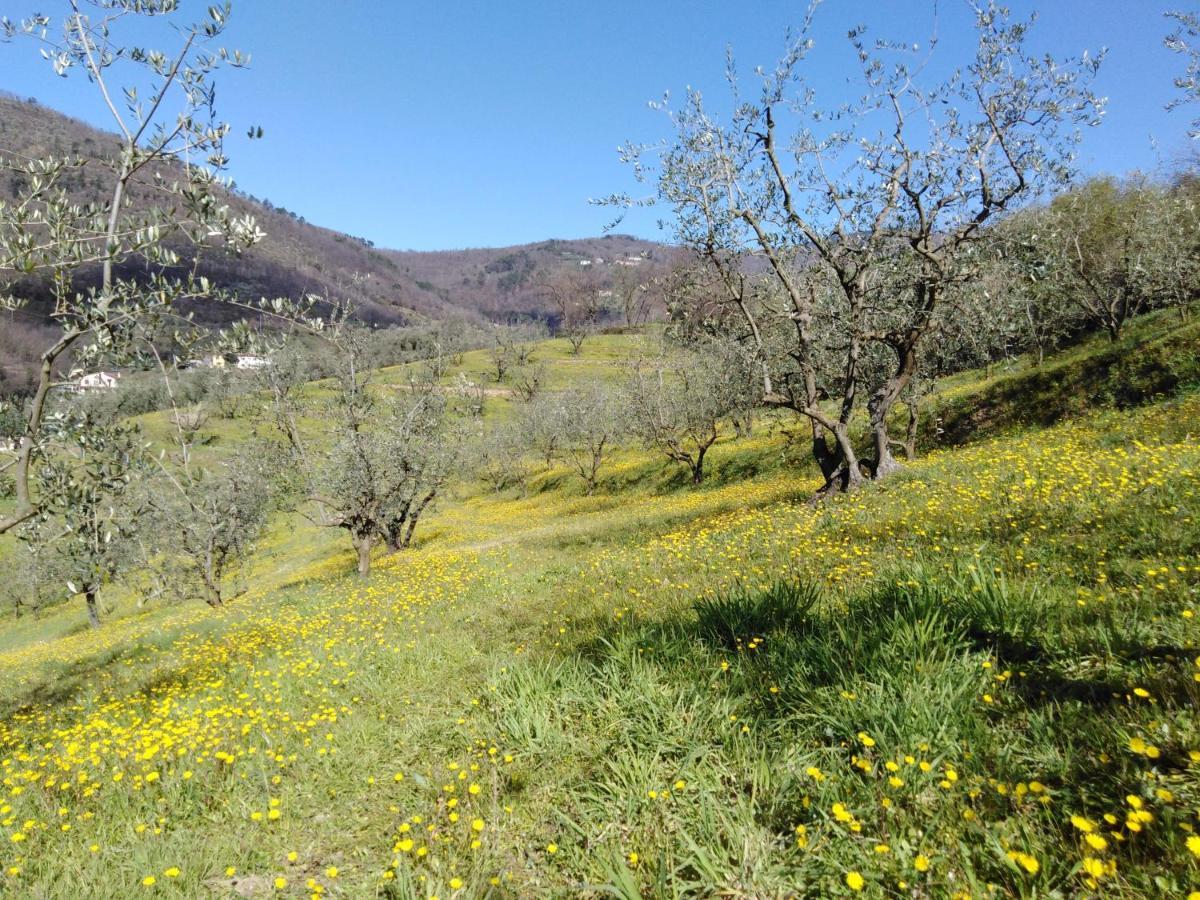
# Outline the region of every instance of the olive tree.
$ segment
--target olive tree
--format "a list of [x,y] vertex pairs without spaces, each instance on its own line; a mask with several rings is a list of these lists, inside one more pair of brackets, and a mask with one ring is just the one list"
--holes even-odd
[[[182,248],[216,247],[240,252],[263,236],[252,217],[235,215],[219,195],[226,161],[222,146],[228,128],[214,117],[214,75],[218,67],[244,65],[246,57],[215,45],[231,12],[228,5],[212,6],[203,20],[193,24],[174,23],[178,0],[140,0],[136,3],[104,0],[71,0],[69,11],[58,19],[39,14],[20,21],[0,20],[3,38],[32,40],[58,76],[80,71],[94,88],[117,133],[117,152],[100,162],[62,156],[0,158],[0,165],[17,176],[18,197],[0,200],[0,306],[13,310],[26,304],[17,282],[37,276],[48,286],[56,335],[44,349],[30,401],[24,408],[19,451],[11,466],[15,507],[0,519],[1,534],[36,516],[47,500],[36,493],[37,469],[51,457],[52,430],[46,426],[51,391],[67,363],[81,369],[103,359],[116,362],[129,358],[146,328],[173,314],[184,303],[220,294],[188,264]],[[167,18],[176,47],[170,51],[121,45],[118,37],[126,32],[143,40],[148,25],[134,20]],[[67,185],[84,168],[101,172],[106,188],[97,202],[80,203],[72,197]],[[127,80],[118,85],[113,78],[118,67]]]
[[404,397],[390,404],[389,415],[383,419],[384,445],[393,467],[394,487],[382,509],[380,536],[388,550],[394,552],[409,547],[418,522],[446,485],[461,458],[464,437],[452,424],[446,401],[426,384],[412,384]]
[[1155,226],[1160,236],[1161,255],[1155,268],[1157,298],[1161,304],[1175,307],[1184,321],[1188,318],[1190,306],[1200,295],[1200,186],[1195,173],[1191,172],[1179,177],[1164,195]]
[[[249,557],[274,508],[278,492],[276,488],[285,453],[282,447],[254,438],[231,454],[219,456],[197,452],[209,443],[208,412],[204,403],[187,404],[179,385],[179,373],[156,349],[152,350],[170,406],[169,448],[161,449],[153,458],[157,478],[141,486],[154,531],[140,543],[149,566],[153,582],[163,581],[157,561],[168,559],[179,571],[179,577],[169,578],[185,596],[199,596],[213,609],[222,606],[227,596],[224,587],[225,578]],[[198,332],[197,341],[205,338]]]
[[[1033,55],[1025,47],[1029,23],[1014,20],[994,1],[975,3],[976,51],[945,76],[909,43],[869,42],[863,28],[850,31],[850,50],[858,65],[857,100],[823,107],[803,71],[815,44],[809,35],[814,6],[777,67],[762,74],[755,98],[743,96],[731,61],[734,113],[722,123],[694,89],[671,115],[675,136],[661,147],[629,146],[624,153],[640,177],[656,181],[656,201],[671,207],[677,239],[712,269],[721,302],[741,321],[746,341],[756,350],[765,403],[793,410],[810,420],[813,455],[826,478],[826,490],[855,488],[865,477],[882,478],[897,468],[888,432],[889,414],[916,374],[922,345],[952,296],[951,286],[976,276],[985,225],[1063,183],[1070,176],[1079,127],[1098,122],[1100,103],[1088,87],[1099,61],[1090,57],[1061,61]],[[851,432],[851,419],[865,406],[871,444],[862,459]],[[758,260],[767,266],[767,278],[754,277]]]
[[[22,540],[12,554],[6,557],[6,578],[0,582],[0,605],[11,609],[17,618],[27,610],[35,612],[49,606],[68,600],[68,583],[70,576],[55,548],[37,539],[33,533],[29,533],[29,539]],[[37,528],[26,523],[25,529]]]
[[362,337],[351,328],[342,327],[329,334],[341,365],[335,396],[325,411],[329,429],[322,445],[305,451],[312,464],[307,474],[307,497],[320,508],[319,524],[346,530],[357,557],[358,575],[369,576],[372,550],[381,542],[392,552],[408,547],[419,522],[453,474],[464,440],[453,428],[445,397],[432,382],[417,379],[386,394],[371,387],[371,372],[361,365]]
[[489,424],[478,431],[469,445],[467,454],[470,470],[482,481],[497,492],[512,486],[525,487],[530,467],[529,453],[532,448],[529,439],[529,431],[520,417],[513,420]]
[[267,445],[251,441],[230,459],[200,464],[193,457],[162,464],[161,476],[152,493],[153,520],[157,526],[156,551],[171,556],[185,576],[176,580],[186,594],[200,597],[213,609],[222,606],[227,598],[223,583],[251,553],[267,523],[273,505],[277,450]]
[[[1174,29],[1163,41],[1168,49],[1185,57],[1186,65],[1184,73],[1176,77],[1174,84],[1182,94],[1169,104],[1168,109],[1174,109],[1189,103],[1200,101],[1200,12],[1173,11],[1166,14],[1174,23]],[[1200,116],[1192,121],[1189,133],[1193,139],[1200,139]]]
[[498,383],[503,382],[508,371],[515,363],[515,341],[508,329],[501,329],[494,336],[494,343],[490,349],[489,354],[491,360],[494,380]]
[[993,343],[995,352],[1010,347],[1014,352],[1030,352],[1035,364],[1040,366],[1048,353],[1052,352],[1083,327],[1080,311],[1059,289],[1051,277],[1050,264],[1042,250],[1040,239],[1042,209],[1029,209],[1010,217],[993,229],[992,235],[995,252],[983,277],[985,287],[974,294],[977,304],[968,304],[956,318],[966,332],[974,335],[985,344]]
[[322,459],[322,468],[315,473],[313,499],[330,510],[326,520],[346,532],[357,555],[357,570],[360,577],[366,578],[370,574],[371,555],[379,535],[383,504],[388,500],[388,463],[375,440],[356,431],[341,436],[335,445]]
[[270,356],[268,363],[257,372],[257,383],[263,390],[268,399],[265,419],[270,422],[283,438],[294,462],[304,469],[308,469],[309,463],[305,437],[301,429],[301,421],[305,411],[303,396],[304,388],[314,376],[314,367],[311,356],[293,343],[280,348]]
[[527,404],[533,401],[542,391],[548,375],[547,367],[542,362],[530,365],[522,366],[513,370],[510,377],[513,389],[520,400]]
[[557,395],[543,392],[519,409],[516,421],[521,435],[521,443],[529,448],[541,461],[546,468],[550,467],[558,456],[563,446],[563,436],[561,406]]
[[718,438],[722,421],[741,421],[757,401],[756,383],[749,368],[732,347],[710,344],[703,347],[669,350],[652,359],[636,361],[625,386],[625,411],[629,431],[648,446],[658,449],[670,459],[687,466],[693,485],[703,482],[705,455]]
[[328,524],[346,530],[356,551],[359,576],[369,576],[373,547],[382,542],[392,552],[409,546],[415,528],[452,473],[459,442],[450,439],[446,428],[444,399],[431,392],[421,390],[404,399],[383,401],[376,407],[371,428],[346,428],[336,436],[332,447],[321,456],[314,476],[312,498],[329,509]]
[[1118,340],[1127,321],[1154,303],[1156,277],[1175,237],[1165,232],[1161,214],[1167,200],[1160,189],[1137,177],[1123,185],[1112,177],[1100,177],[1054,199],[1042,214],[1031,218],[1035,228],[1029,238],[1042,258],[1047,285],[1069,300],[1087,321],[1105,330],[1113,341]]
[[541,410],[542,426],[553,432],[557,455],[584,481],[588,495],[593,494],[598,484],[600,470],[611,454],[624,431],[622,423],[623,413],[616,397],[602,385],[590,384],[546,396],[546,406]]
[[136,428],[119,425],[107,425],[88,420],[74,421],[67,415],[50,417],[46,427],[57,429],[56,442],[61,452],[37,469],[40,503],[36,514],[24,522],[17,532],[36,558],[54,557],[53,570],[70,595],[81,595],[85,599],[89,623],[94,628],[100,626],[100,591],[137,561],[136,539],[143,512],[129,487],[139,460],[144,461],[143,446]]

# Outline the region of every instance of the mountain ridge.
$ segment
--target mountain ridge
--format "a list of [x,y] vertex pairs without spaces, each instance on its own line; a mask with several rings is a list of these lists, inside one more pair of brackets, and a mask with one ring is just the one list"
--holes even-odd
[[[210,255],[203,258],[201,271],[217,285],[249,300],[279,296],[298,299],[309,293],[353,301],[357,314],[365,323],[380,327],[414,325],[459,317],[479,323],[528,318],[553,321],[555,309],[538,285],[557,270],[578,269],[580,260],[611,262],[618,258],[666,259],[674,250],[666,245],[626,235],[542,241],[498,247],[420,251],[378,248],[369,240],[309,222],[302,215],[245,192],[234,183],[226,198],[239,214],[253,214],[267,237],[241,257]],[[78,156],[90,163],[107,159],[117,147],[116,136],[37,102],[0,90],[0,157]],[[35,280],[16,278],[8,286],[29,301],[27,309],[6,315],[0,334],[0,393],[18,392],[36,364],[39,349],[53,329],[44,292]],[[83,202],[104,198],[104,179],[86,164],[66,182],[73,198]],[[211,306],[196,310],[198,320],[207,324],[227,324],[232,311]],[[20,191],[20,179],[0,168],[0,196],[16,198]]]

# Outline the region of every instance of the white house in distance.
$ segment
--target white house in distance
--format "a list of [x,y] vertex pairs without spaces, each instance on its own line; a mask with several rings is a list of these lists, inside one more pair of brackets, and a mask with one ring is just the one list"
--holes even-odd
[[228,362],[222,354],[214,354],[194,362],[194,367],[210,369],[224,369],[231,365],[235,368],[242,370],[257,370],[266,367],[269,363],[269,357],[256,354],[242,354],[235,357],[232,363]]
[[118,385],[121,373],[101,371],[99,372],[85,374],[69,385],[68,389],[78,393],[82,392],[108,390],[115,389]]
[[254,354],[237,355],[235,364],[236,368],[243,370],[255,370],[265,368],[269,363],[269,359],[265,356]]

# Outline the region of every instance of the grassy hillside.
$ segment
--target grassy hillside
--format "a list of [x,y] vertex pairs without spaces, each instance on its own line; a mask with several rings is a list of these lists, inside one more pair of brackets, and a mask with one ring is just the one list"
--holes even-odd
[[1100,407],[1132,408],[1200,385],[1200,320],[1196,316],[1198,304],[1194,304],[1188,319],[1181,321],[1177,310],[1167,309],[1152,312],[1133,322],[1117,343],[1098,333],[1040,365],[1030,357],[983,372],[969,372],[944,380],[929,408],[925,428],[927,440],[948,444],[960,443],[978,434],[989,435],[1005,429],[1049,425]]
[[[1135,407],[1081,403],[1044,428],[1023,417],[1044,400],[1003,386],[1037,384],[1046,373],[1080,384],[1107,350],[1094,344],[1045,365],[954,379],[932,401],[940,410],[993,403],[991,435],[926,454],[893,480],[814,506],[806,501],[818,483],[777,427],[714,447],[710,483],[692,489],[660,458],[632,448],[620,454],[591,498],[559,469],[538,474],[527,493],[485,493],[463,484],[422,527],[415,550],[383,560],[367,584],[354,580],[351,553],[338,536],[292,521],[278,521],[245,577],[251,589],[227,609],[123,604],[99,634],[84,633],[81,609],[6,624],[0,646],[0,890],[14,896],[840,896],[1184,896],[1200,887],[1200,668],[1195,611],[1200,602],[1200,392],[1185,381]],[[555,341],[538,350],[557,384],[613,376],[639,343],[636,336],[605,336],[574,359]],[[1196,333],[1151,319],[1140,336],[1184,359]],[[236,442],[245,422],[223,422],[220,441]],[[484,371],[486,358],[468,353],[463,371]]]

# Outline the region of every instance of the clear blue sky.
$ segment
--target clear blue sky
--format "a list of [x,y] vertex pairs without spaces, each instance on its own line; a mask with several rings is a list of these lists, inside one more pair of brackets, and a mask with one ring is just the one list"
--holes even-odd
[[[646,102],[693,84],[715,98],[722,95],[725,46],[731,44],[743,69],[773,64],[783,48],[785,28],[799,20],[805,0],[608,2],[394,2],[390,0],[237,0],[225,43],[253,54],[251,70],[221,75],[218,109],[234,126],[232,173],[242,189],[300,213],[311,221],[371,239],[383,247],[431,249],[498,245],[599,234],[612,212],[589,206],[588,198],[636,188],[615,149],[627,139],[652,140],[664,134],[664,116],[649,110]],[[1162,48],[1165,8],[1196,8],[1194,0],[1009,0],[1015,12],[1042,11],[1030,43],[1060,56],[1107,46],[1110,52],[1097,88],[1110,98],[1106,122],[1084,139],[1081,162],[1088,172],[1159,168],[1190,150],[1185,128],[1196,110],[1164,111],[1183,61]],[[875,36],[925,42],[931,20],[929,0],[828,0],[818,14],[811,81],[836,96],[852,63],[844,36],[848,27],[863,20]],[[28,41],[0,46],[0,86],[101,126],[107,123],[83,78],[57,79]],[[962,0],[941,0],[939,56],[946,60],[969,47],[969,20]],[[620,230],[657,238],[656,213],[642,212],[628,218]],[[249,143],[243,135],[252,123],[264,127],[265,139]],[[33,7],[27,0],[7,0],[10,18]],[[45,13],[66,6],[65,0],[42,0],[36,6]],[[182,0],[183,13],[201,14],[207,3]]]

